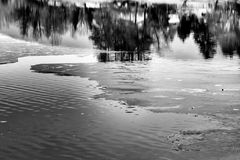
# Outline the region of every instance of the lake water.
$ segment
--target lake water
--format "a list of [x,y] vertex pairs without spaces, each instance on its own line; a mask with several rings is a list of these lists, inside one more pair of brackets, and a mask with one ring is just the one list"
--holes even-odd
[[154,160],[239,160],[240,142],[240,82],[240,20],[239,3],[218,1],[201,2],[193,1],[172,3],[160,2],[146,2],[126,1],[102,2],[30,0],[0,0],[0,7],[0,147],[0,160],[51,160],[55,159],[70,160],[143,160],[147,159]]

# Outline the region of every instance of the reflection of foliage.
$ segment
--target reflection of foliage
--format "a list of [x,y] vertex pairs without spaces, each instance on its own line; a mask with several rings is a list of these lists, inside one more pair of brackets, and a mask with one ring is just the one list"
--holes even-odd
[[[28,0],[16,2],[15,7],[12,12],[12,18],[19,23],[21,36],[25,37],[32,36],[35,40],[39,40],[43,36],[50,40],[53,45],[58,45],[61,40],[61,35],[66,33],[69,29],[69,23],[72,27],[72,34],[73,36],[80,26],[86,26],[90,29],[92,34],[90,38],[94,41],[94,43],[99,49],[114,50],[121,51],[121,50],[141,52],[141,51],[148,50],[153,42],[155,37],[159,44],[160,38],[166,41],[173,38],[173,33],[171,29],[170,32],[172,33],[169,37],[169,30],[167,32],[168,22],[168,13],[176,12],[176,6],[175,8],[168,5],[155,5],[148,7],[137,2],[123,2],[122,6],[118,8],[114,3],[107,4],[107,7],[94,9],[85,7],[81,8],[74,5],[67,7],[63,5],[57,6],[54,4],[49,6],[47,0],[42,0],[34,1]],[[124,16],[133,16],[132,20],[119,17],[120,14],[124,14]],[[143,15],[144,19],[141,23],[137,17]],[[159,32],[163,33],[159,37]]]
[[3,5],[7,5],[8,4],[8,0],[1,0],[1,2]]
[[17,3],[16,1],[16,6],[12,12],[12,16],[15,20],[19,22],[20,30],[21,35],[25,37],[29,36],[29,31],[32,30],[32,35],[35,40],[41,39],[43,35],[50,40],[53,45],[59,45],[61,39],[61,35],[65,33],[68,29],[68,24],[72,24],[73,29],[74,33],[77,29],[79,23],[85,21],[81,18],[84,18],[83,8],[79,8],[75,6],[69,7],[63,6],[65,5],[59,6],[49,6],[47,1],[28,1],[28,3],[25,1]]
[[149,20],[155,25],[153,26],[159,29],[165,27],[167,27],[169,25],[168,22],[168,14],[172,12],[172,11],[175,12],[175,8],[173,6],[165,4],[160,4],[152,6],[149,9]]
[[95,27],[93,27],[91,39],[94,41],[96,46],[98,46],[98,48],[108,50],[113,50],[120,51],[118,50],[134,51],[138,45],[137,42],[139,41],[138,32],[135,25],[131,23],[129,24],[124,23],[123,20],[119,20],[115,25],[111,24],[112,22],[106,23],[109,25],[102,25],[101,28]]
[[149,47],[151,43],[151,37],[149,32],[147,32],[146,25],[144,25],[140,27],[134,22],[129,20],[119,19],[106,9],[107,10],[104,9],[100,10],[95,13],[95,17],[97,25],[93,26],[92,30],[92,34],[90,38],[94,41],[95,45],[100,49],[110,50],[123,51],[121,50],[128,51],[142,51],[146,49],[149,49]]
[[240,4],[239,3],[235,3],[235,10],[238,14],[239,16],[240,14]]
[[[167,43],[169,42],[167,41],[172,41],[175,34],[175,29],[174,31],[171,27],[169,31],[167,31],[167,29],[169,26],[168,19],[169,21],[169,13],[176,13],[177,8],[175,5],[161,4],[156,4],[158,5],[151,6],[148,10],[148,20],[147,24],[151,26],[152,30],[152,35],[156,37],[158,45],[158,49],[160,49],[160,38],[161,38]],[[161,37],[158,36],[162,35],[161,36]]]
[[214,28],[215,34],[221,47],[222,51],[224,55],[232,57],[235,53],[236,54],[240,55],[240,42],[239,38],[240,34],[240,20],[239,22],[240,17],[239,12],[240,6],[238,3],[234,3],[228,2],[223,9],[217,9],[219,10],[215,13],[218,13],[217,19],[209,17],[208,22],[210,28]]
[[[240,36],[239,31],[239,4],[229,2],[224,5],[215,7],[215,11],[208,13],[205,17],[199,18],[193,14],[188,15],[183,15],[181,19],[180,23],[178,27],[178,35],[183,41],[193,32],[195,41],[199,46],[200,50],[205,58],[212,58],[216,52],[216,46],[218,41],[220,45],[223,53],[223,54],[227,56],[233,56],[233,54],[238,53],[239,55],[240,46],[240,42],[238,37]],[[216,1],[216,5],[218,5],[217,3]]]
[[[79,28],[79,26],[83,26],[89,28],[92,34],[90,38],[92,39],[97,47],[101,49],[115,50],[119,51],[122,50],[135,51],[137,52],[147,50],[153,42],[155,37],[159,44],[160,38],[166,41],[173,39],[173,35],[175,32],[170,31],[172,34],[169,36],[169,30],[167,30],[168,24],[168,13],[176,12],[176,7],[172,7],[169,5],[154,5],[148,8],[146,5],[142,5],[137,2],[123,2],[122,6],[118,8],[114,3],[107,4],[107,7],[92,9],[94,8],[87,8],[86,6],[81,8],[74,5],[67,6],[63,5],[57,6],[54,4],[49,6],[47,0],[40,0],[36,1],[24,0],[15,5],[15,7],[12,12],[12,18],[19,23],[21,36],[25,37],[32,36],[35,40],[39,40],[43,36],[50,40],[53,45],[58,45],[61,40],[61,35],[66,33],[69,29],[69,23],[72,27],[72,36]],[[134,17],[131,19],[118,17],[121,14]],[[138,16],[143,16],[144,18],[143,22],[139,21]],[[163,33],[159,38],[159,32]]]
[[190,35],[191,29],[191,22],[188,18],[187,16],[183,16],[181,20],[180,25],[178,27],[178,36],[183,40],[181,41],[185,41],[186,38]]
[[220,35],[219,40],[219,42],[221,45],[222,50],[224,55],[232,57],[233,55],[237,53],[239,56],[240,54],[240,42],[239,38],[240,34],[238,30],[237,33],[232,32],[230,33]]
[[240,41],[238,37],[240,36],[239,11],[240,5],[236,3],[231,3],[221,6],[217,3],[214,11],[205,15],[200,18],[193,14],[181,14],[180,24],[175,26],[168,23],[169,19],[169,14],[177,14],[177,6],[166,4],[154,4],[150,6],[136,2],[125,1],[102,4],[100,8],[87,8],[86,4],[82,7],[78,7],[74,4],[67,5],[63,4],[59,5],[53,4],[49,5],[48,0],[17,0],[10,4],[8,0],[1,0],[0,3],[8,6],[12,5],[11,16],[7,15],[8,19],[18,21],[20,32],[23,37],[32,36],[35,40],[39,40],[43,37],[48,39],[54,45],[58,45],[61,43],[62,35],[66,34],[68,31],[72,31],[72,36],[82,29],[87,29],[91,31],[90,38],[98,49],[121,51],[128,51],[138,53],[148,50],[152,44],[157,44],[159,50],[173,40],[177,29],[178,37],[184,41],[192,34],[196,43],[199,47],[200,52],[203,54],[204,58],[212,58],[216,52],[217,41],[222,48],[223,54],[231,56],[236,53],[239,53],[240,47]]
[[192,14],[188,16],[187,15],[183,15],[181,19],[180,23],[178,27],[178,35],[184,42],[186,38],[189,37],[190,33],[199,27],[200,23],[199,25],[199,19],[195,16],[197,15]]
[[205,59],[212,58],[213,58],[215,53],[216,53],[216,41],[214,35],[214,34],[209,31],[209,27],[202,22],[200,22],[198,26],[194,29],[194,37],[195,41],[199,46],[201,52],[202,52]]
[[138,52],[116,52],[114,53],[99,53],[97,57],[99,62],[103,62],[116,61],[139,61],[150,60],[149,53],[145,52],[140,52],[142,53]]
[[32,13],[32,11],[30,7],[28,6],[23,6],[21,7],[16,9],[14,13],[14,16],[19,22],[21,34],[24,36],[27,36],[28,35],[28,31],[31,21],[30,21]]
[[216,45],[217,45],[216,41],[214,37],[214,34],[210,32],[208,25],[203,22],[203,19],[198,19],[198,17],[195,17],[197,16],[193,14],[189,16],[185,15],[182,18],[180,24],[178,28],[178,34],[180,38],[184,41],[190,34],[192,32],[194,33],[194,37],[195,41],[199,46],[199,48],[204,57],[204,58],[208,59],[209,58],[213,58],[213,57],[216,52]]
[[58,34],[60,35],[67,31],[66,23],[67,19],[65,18],[67,17],[66,8],[63,6],[59,8],[56,8],[51,6],[49,7],[48,7],[45,13],[46,18],[43,19],[45,19],[44,24],[45,33],[46,37],[51,39],[52,44],[57,45],[58,45],[60,40]]

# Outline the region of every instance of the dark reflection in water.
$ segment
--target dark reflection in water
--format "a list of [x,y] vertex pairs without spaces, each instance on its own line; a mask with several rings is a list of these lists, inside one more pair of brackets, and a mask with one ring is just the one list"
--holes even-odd
[[120,52],[116,53],[99,53],[97,57],[99,62],[103,62],[120,61],[142,61],[149,60],[151,59],[150,54],[151,53],[146,52],[142,53],[136,52]]
[[194,40],[199,47],[200,51],[205,59],[212,58],[213,58],[215,53],[216,53],[217,43],[213,33],[211,32],[208,24],[204,22],[204,19],[199,19],[196,15],[192,14],[190,15],[183,15],[181,19],[180,23],[178,27],[178,33],[179,37],[184,41],[192,32],[194,35]]
[[[104,3],[100,4],[94,3],[94,6],[89,3],[60,3],[55,1],[41,0],[1,0],[0,5],[0,31],[6,34],[19,38],[41,42],[49,43],[52,45],[73,45],[73,41],[78,44],[73,46],[82,47],[83,41],[88,41],[87,47],[111,51],[127,51],[134,54],[142,54],[153,49],[159,52],[163,48],[172,42],[177,35],[184,43],[193,34],[194,41],[198,46],[200,51],[205,59],[213,58],[217,51],[217,46],[219,45],[224,55],[231,57],[240,53],[240,41],[238,37],[240,36],[239,4],[227,2],[221,3],[217,1],[212,3],[195,2],[187,1],[183,4],[146,4],[142,3],[125,1],[121,2]],[[100,61],[106,61],[109,59],[107,54],[99,56]],[[130,54],[127,58],[120,58],[121,60],[128,59],[132,60],[137,59],[141,60],[145,58],[134,58]]]

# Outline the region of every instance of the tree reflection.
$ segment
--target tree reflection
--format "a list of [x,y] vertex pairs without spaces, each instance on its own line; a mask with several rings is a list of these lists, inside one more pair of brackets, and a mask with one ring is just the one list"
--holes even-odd
[[189,37],[189,36],[191,32],[191,28],[192,30],[191,26],[192,22],[191,19],[192,18],[185,15],[183,16],[182,17],[180,23],[178,27],[178,35],[180,39],[184,42],[187,37]]
[[1,0],[1,4],[3,5],[7,5],[8,4],[8,0]]
[[[80,7],[72,3],[61,3],[57,4],[56,2],[51,3],[47,0],[13,0],[10,5],[9,0],[1,0],[0,3],[5,5],[10,6],[11,14],[6,16],[5,20],[17,22],[19,27],[20,33],[23,37],[31,37],[36,40],[47,39],[53,45],[60,45],[64,34],[71,32],[72,36],[85,31],[81,31],[83,27],[91,32],[90,38],[93,42],[95,47],[100,50],[119,51],[124,51],[119,55],[126,58],[117,58],[124,60],[132,60],[137,59],[141,60],[141,56],[134,55],[146,53],[153,45],[159,51],[165,46],[172,42],[177,32],[178,37],[184,42],[192,34],[195,42],[198,46],[204,58],[213,58],[216,53],[217,44],[220,44],[223,54],[227,56],[232,56],[239,53],[240,47],[239,35],[240,37],[239,4],[235,3],[227,3],[222,6],[217,0],[213,5],[213,10],[206,13],[200,16],[191,12],[187,13],[183,12],[177,5],[161,4],[154,4],[150,5],[132,1],[115,1],[111,3],[103,3],[98,8],[88,7],[86,3]],[[174,14],[180,16],[180,23],[175,25],[169,24],[169,14]],[[102,54],[100,59],[105,61],[108,54]],[[187,1],[183,10],[186,11]]]
[[217,43],[219,42],[221,48],[224,55],[228,56],[232,56],[237,53],[239,55],[239,46],[240,44],[238,39],[239,35],[239,31],[240,27],[239,22],[240,17],[239,16],[239,4],[232,2],[228,2],[221,6],[217,0],[214,5],[214,9],[212,12],[208,12],[205,16],[199,17],[192,13],[190,14],[184,14],[181,18],[180,23],[178,27],[178,34],[180,38],[184,41],[192,32],[195,41],[199,46],[201,53],[203,53],[203,57],[207,59],[209,58],[213,58],[217,51],[216,52]]
[[[23,37],[27,37],[31,34],[32,37],[36,40],[41,39],[43,34],[49,39],[50,39],[52,44],[55,45],[59,44],[60,39],[58,38],[61,36],[56,36],[62,34],[67,30],[66,23],[67,21],[66,8],[63,6],[59,8],[52,6],[46,6],[39,2],[40,3],[22,3],[18,4],[16,8],[12,11],[12,15],[15,20],[15,21],[19,22],[20,30],[20,32]],[[29,33],[30,28],[32,32],[33,33]]]
[[120,61],[141,61],[150,60],[151,58],[150,59],[150,54],[147,52],[140,52],[142,53],[136,52],[120,52],[110,53],[106,53],[102,52],[104,53],[99,53],[97,57],[99,62],[103,62]]
[[[220,22],[218,27],[218,31],[216,34],[219,40],[219,43],[221,47],[222,51],[224,55],[232,57],[236,54],[240,55],[240,38],[239,40],[240,32],[240,17],[239,13],[240,5],[237,3],[227,3],[226,7],[224,9],[225,15],[220,16]],[[221,13],[224,11],[220,10]]]
[[200,50],[203,55],[204,58],[206,59],[213,58],[216,53],[216,51],[217,43],[213,33],[211,33],[208,26],[202,21],[194,28],[194,37],[195,41],[199,46]]
[[209,26],[206,24],[202,18],[200,20],[196,15],[192,14],[190,15],[183,15],[181,19],[180,24],[178,28],[178,36],[184,41],[192,33],[193,33],[196,44],[198,44],[200,51],[205,59],[213,58],[216,53],[216,51],[217,43],[213,33],[209,30]]
[[18,8],[14,11],[14,17],[16,21],[19,21],[21,35],[26,36],[28,36],[28,31],[31,23],[31,19],[32,11],[30,7],[28,6],[22,6]]
[[[134,10],[134,19],[128,18],[131,16],[131,12],[126,12],[124,13],[121,9],[114,12],[109,11],[109,9],[105,8],[95,11],[95,25],[92,26],[92,34],[90,37],[98,49],[110,50],[121,51],[128,51],[141,52],[145,50],[149,50],[149,48],[152,42],[152,38],[146,24],[145,25],[146,17],[146,12],[145,8],[138,8],[138,3],[136,3],[135,6],[130,6],[135,8],[130,10]],[[138,22],[138,12],[142,12],[140,13],[143,14],[143,22]],[[127,7],[126,11],[129,10]],[[121,15],[123,16],[118,16]]]

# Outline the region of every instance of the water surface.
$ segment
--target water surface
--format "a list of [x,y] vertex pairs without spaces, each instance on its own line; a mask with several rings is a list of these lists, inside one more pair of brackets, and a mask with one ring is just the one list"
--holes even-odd
[[87,159],[144,159],[176,160],[205,159],[239,159],[239,112],[240,108],[239,61],[239,35],[240,31],[239,10],[239,4],[231,2],[199,2],[193,1],[173,3],[141,2],[130,1],[98,2],[69,1],[13,0],[1,0],[0,5],[0,140],[0,158],[5,160],[48,159]]

